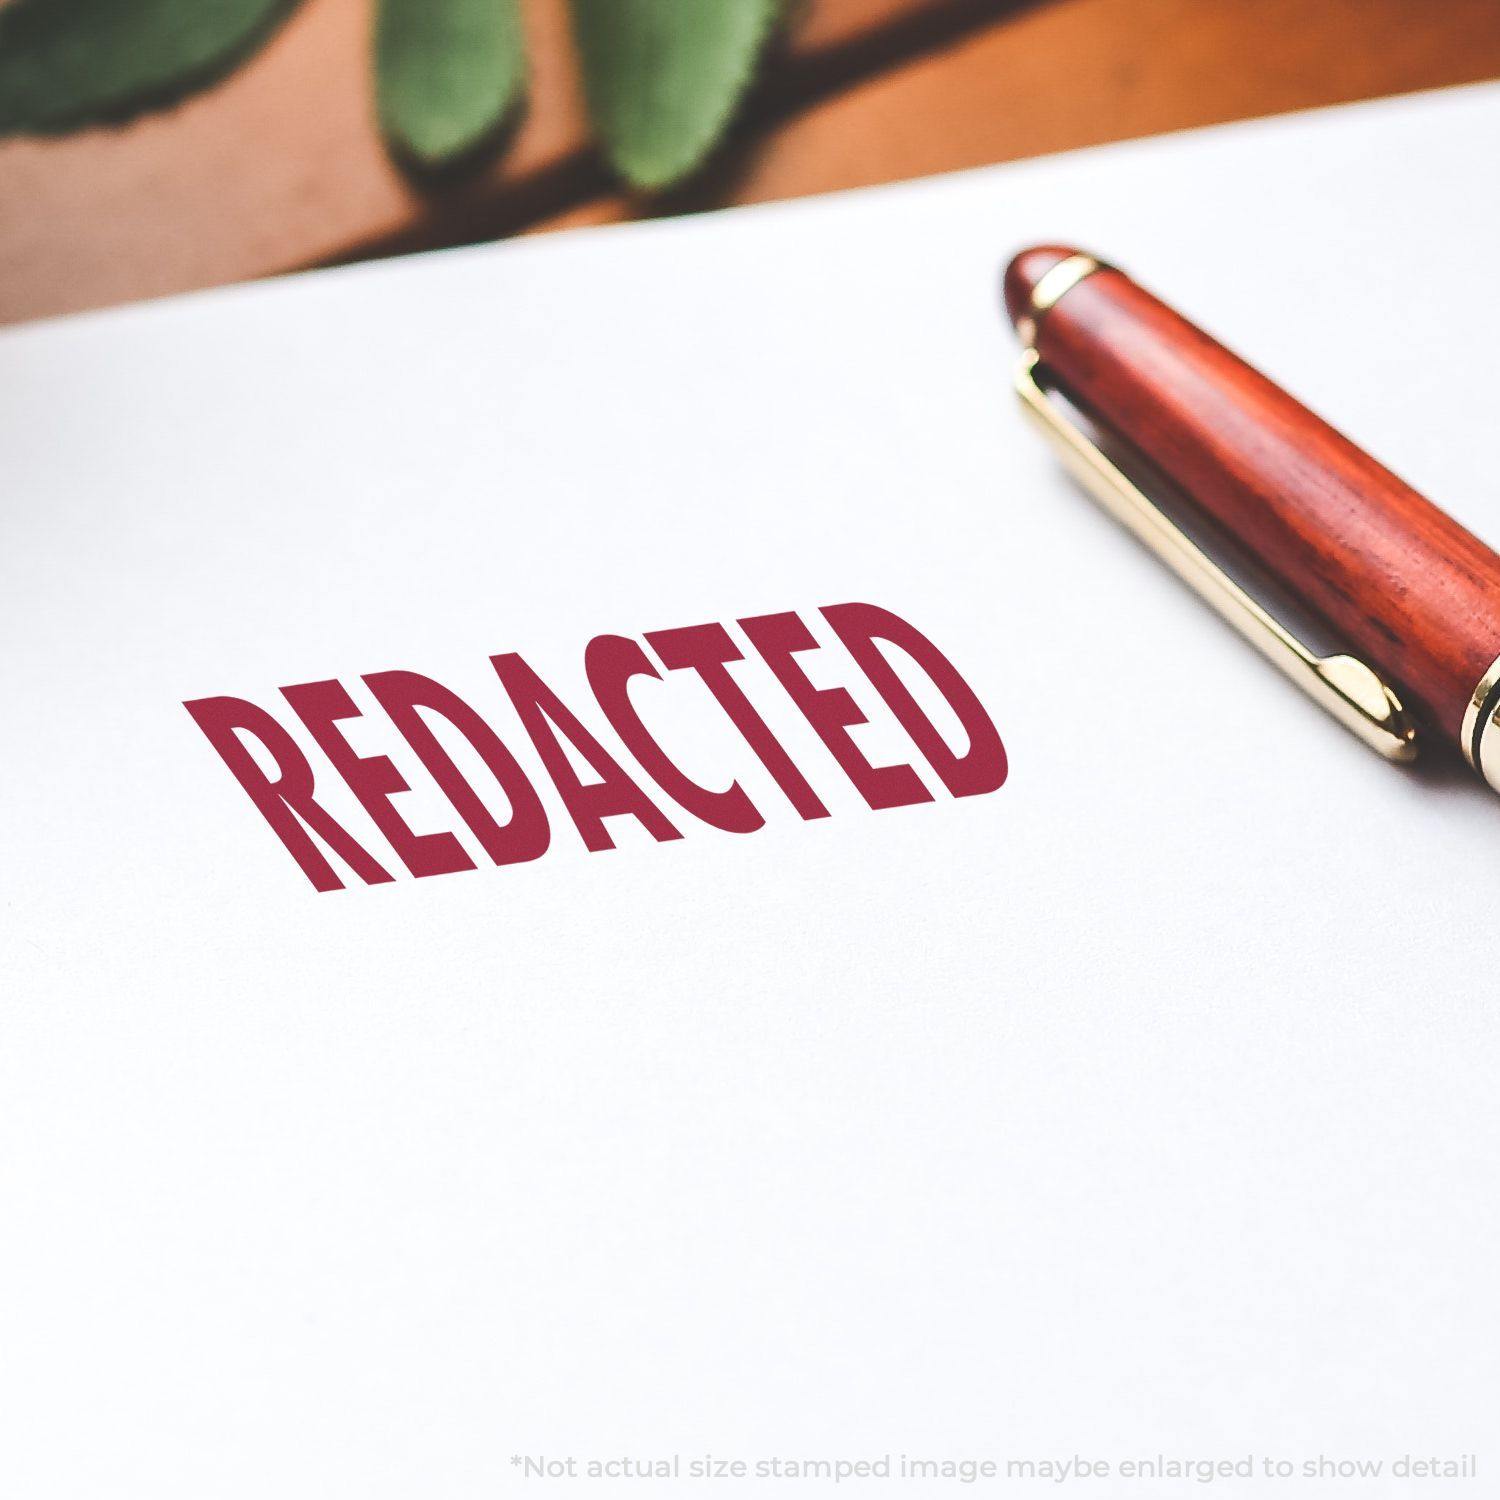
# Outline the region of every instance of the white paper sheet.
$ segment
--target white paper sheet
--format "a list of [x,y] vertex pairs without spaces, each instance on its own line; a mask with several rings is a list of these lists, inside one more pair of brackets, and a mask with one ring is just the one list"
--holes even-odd
[[[1013,407],[996,276],[1022,243],[1073,240],[1122,264],[1276,376],[1483,535],[1500,537],[1489,436],[1500,305],[1488,292],[1500,91],[1487,87],[1157,141],[847,196],[360,267],[19,330],[0,336],[3,997],[0,1492],[17,1497],[950,1494],[1480,1496],[1495,1484],[1500,1032],[1487,953],[1500,871],[1500,803],[1455,773],[1393,771],[1298,696],[1066,482]],[[802,659],[819,686],[846,685],[873,722],[856,736],[872,760],[914,763],[933,801],[871,811],[754,654],[735,672],[832,814],[803,821],[689,673],[638,686],[636,701],[681,765],[710,787],[738,779],[766,819],[746,836],[706,827],[654,788],[606,728],[582,674],[590,638],[740,618],[796,610],[826,648]],[[251,699],[293,732],[339,815],[399,871],[277,690],[337,678],[364,715],[344,724],[359,753],[390,755],[416,790],[395,803],[416,830],[456,829],[478,870],[317,894],[181,706],[212,694]],[[478,708],[539,785],[554,833],[542,859],[493,867],[358,680],[393,668],[428,674]],[[849,599],[894,610],[950,656],[1004,737],[1010,778],[990,795],[951,798],[816,614]],[[519,651],[678,824],[673,843],[614,818],[617,850],[587,853],[507,704],[488,657]],[[1157,1459],[1251,1463],[1255,1477],[1140,1478]],[[787,1463],[885,1460],[889,1477],[788,1478]],[[1477,1480],[1403,1478],[1401,1457],[1478,1460]],[[677,1458],[679,1478],[589,1478],[592,1463]],[[1318,1462],[1381,1464],[1378,1477],[1305,1477]]]

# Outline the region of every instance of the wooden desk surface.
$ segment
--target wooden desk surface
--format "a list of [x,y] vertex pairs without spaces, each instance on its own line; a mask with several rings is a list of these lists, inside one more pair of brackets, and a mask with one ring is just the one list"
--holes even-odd
[[413,184],[387,160],[373,126],[368,67],[370,0],[308,0],[261,54],[222,85],[159,116],[66,138],[0,142],[0,321],[13,321],[251,278],[321,263],[659,213],[804,195],[1221,121],[1500,76],[1500,5],[1494,0],[1102,0],[804,0],[771,57],[727,147],[695,187],[656,204],[618,190],[591,148],[567,35],[565,0],[525,0],[533,84],[530,110],[506,153],[470,179],[438,188]]

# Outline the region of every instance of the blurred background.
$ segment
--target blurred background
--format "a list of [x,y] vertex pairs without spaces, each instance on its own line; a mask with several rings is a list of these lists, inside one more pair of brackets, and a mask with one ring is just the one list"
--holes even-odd
[[1500,0],[653,0],[0,0],[0,321],[16,321],[373,256],[836,190],[1189,127],[1500,76]]

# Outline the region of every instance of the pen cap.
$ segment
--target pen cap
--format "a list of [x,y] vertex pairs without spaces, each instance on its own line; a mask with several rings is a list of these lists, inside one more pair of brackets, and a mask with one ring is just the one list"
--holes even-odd
[[1046,274],[1066,261],[1080,256],[1084,253],[1066,246],[1048,244],[1029,248],[1014,255],[1003,275],[1002,288],[1004,304],[1013,325],[1021,328],[1024,320],[1032,311],[1032,299],[1038,285]]
[[1143,456],[1363,656],[1399,685],[1404,700],[1453,741],[1463,744],[1473,696],[1500,654],[1500,556],[1282,389],[1125,275],[1067,246],[1047,245],[1024,250],[1011,261],[1003,278],[1006,307],[1024,340],[1035,347],[1050,379],[1084,412]]

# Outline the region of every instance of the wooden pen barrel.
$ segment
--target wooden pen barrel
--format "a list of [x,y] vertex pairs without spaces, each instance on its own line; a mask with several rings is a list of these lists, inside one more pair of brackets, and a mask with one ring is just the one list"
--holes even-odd
[[[1078,406],[1144,456],[1338,632],[1345,647],[1387,675],[1414,711],[1457,743],[1471,694],[1500,654],[1500,556],[1300,403],[1119,271],[1106,267],[1071,286],[1037,319],[1036,347],[1051,378]],[[1003,290],[1012,321],[1028,317],[1034,287],[1049,270],[1080,251],[1050,245],[1021,252],[1008,267]]]

